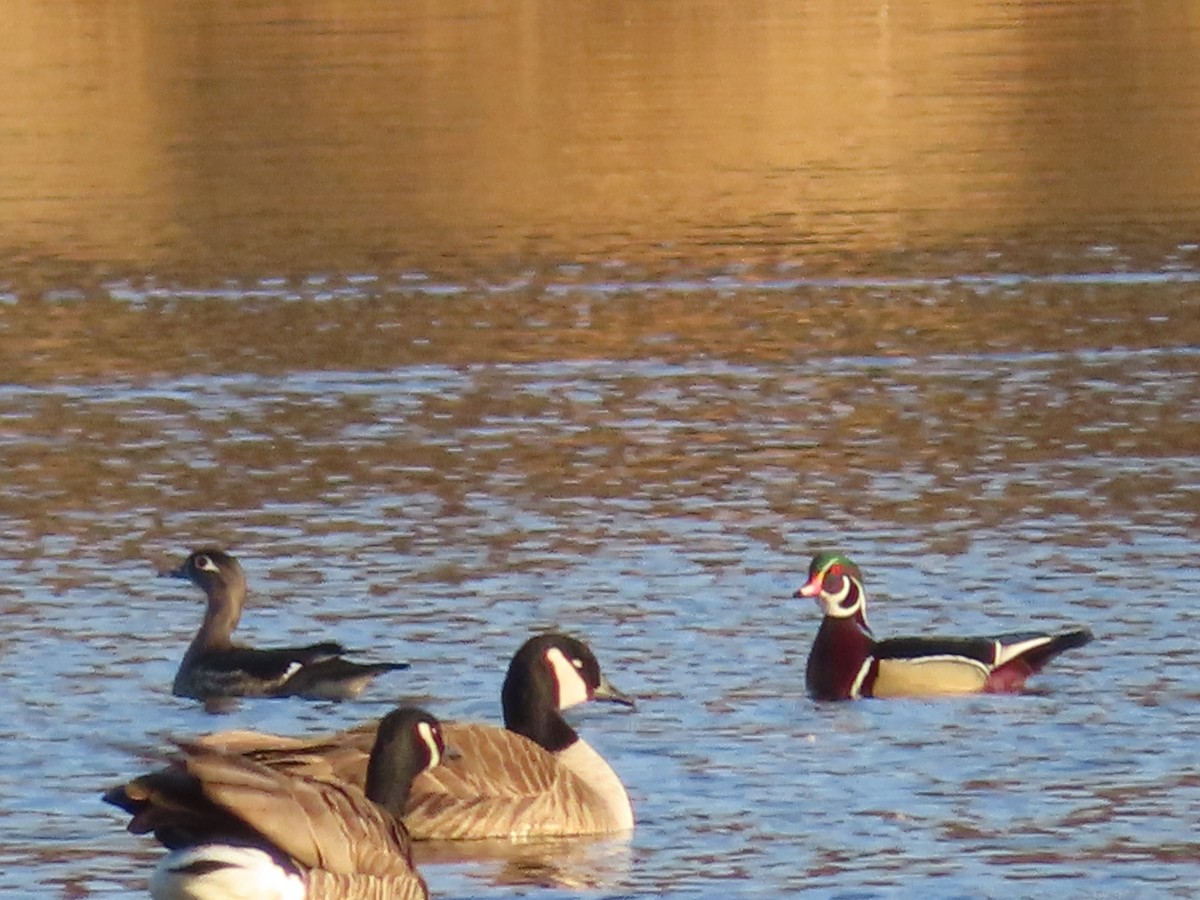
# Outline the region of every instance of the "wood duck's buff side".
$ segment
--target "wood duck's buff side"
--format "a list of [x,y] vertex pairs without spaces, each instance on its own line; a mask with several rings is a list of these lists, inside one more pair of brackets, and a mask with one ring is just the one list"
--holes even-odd
[[1059,653],[1087,644],[1093,637],[1087,629],[1074,629],[1055,634],[1026,632],[976,638],[948,637],[901,637],[876,641],[866,620],[866,598],[861,571],[850,559],[838,553],[820,553],[812,560],[808,580],[794,596],[815,598],[825,614],[809,656],[806,669],[806,687],[813,698],[821,700],[1016,692],[1022,689],[1027,678],[1037,672]]

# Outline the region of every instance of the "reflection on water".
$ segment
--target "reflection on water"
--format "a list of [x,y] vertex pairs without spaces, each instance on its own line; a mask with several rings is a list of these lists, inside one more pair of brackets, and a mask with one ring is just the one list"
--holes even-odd
[[[156,852],[97,800],[101,790],[155,760],[170,736],[237,727],[297,734],[328,733],[413,700],[449,718],[496,720],[500,680],[513,650],[530,630],[557,625],[587,636],[611,677],[640,698],[634,716],[580,716],[579,727],[627,782],[640,824],[630,841],[518,847],[488,862],[427,861],[434,896],[599,896],[780,897],[800,892],[1101,895],[1188,894],[1200,877],[1194,744],[1196,543],[1200,530],[1200,197],[1193,164],[1200,124],[1198,22],[1179,8],[1107,3],[768,4],[755,11],[720,3],[299,3],[74,5],[18,0],[6,8],[10,52],[0,55],[0,478],[0,895],[122,898],[142,893]],[[1081,621],[1098,640],[1054,665],[1025,696],[831,706],[810,703],[801,684],[816,611],[791,599],[814,548],[843,545],[866,568],[879,632],[989,633]],[[246,702],[218,720],[168,690],[199,610],[154,577],[165,561],[208,541],[229,545],[245,564],[252,591],[240,634],[254,644],[303,643],[317,632],[414,666],[355,703]]]
[[[500,361],[253,373],[199,371],[107,382],[83,376],[0,392],[6,496],[0,548],[0,595],[6,618],[0,673],[19,700],[4,721],[0,781],[9,830],[25,835],[5,848],[0,887],[18,893],[72,879],[93,894],[125,897],[147,867],[147,849],[96,801],[97,790],[145,766],[136,749],[160,747],[167,735],[233,727],[320,734],[381,713],[399,692],[450,717],[495,719],[500,678],[514,645],[532,628],[561,625],[589,636],[607,672],[642,700],[636,715],[583,717],[580,727],[628,783],[640,824],[626,853],[426,865],[439,896],[478,897],[516,880],[567,897],[579,882],[613,895],[777,896],[805,888],[875,892],[937,876],[954,895],[987,883],[1039,891],[1068,880],[1084,893],[1126,893],[1193,882],[1195,782],[1189,716],[1197,694],[1191,651],[1195,616],[1179,600],[1200,588],[1192,561],[1196,531],[1198,354],[1188,348],[1097,349],[1086,336],[1075,351],[777,357],[773,344],[744,347],[744,359]],[[817,624],[812,606],[790,600],[815,546],[849,546],[867,569],[879,631],[981,633],[1084,621],[1099,639],[1035,681],[1031,695],[938,702],[817,706],[803,697],[803,660]],[[258,643],[300,642],[316,631],[414,664],[357,704],[246,703],[219,722],[169,693],[171,677],[196,624],[196,607],[154,577],[163,560],[207,539],[234,546],[251,580],[243,637]],[[301,303],[298,318],[320,335],[325,318]],[[1032,289],[1006,301],[1031,315],[1038,302]],[[176,311],[140,311],[167,332]],[[198,310],[183,300],[172,307],[187,320]]]
[[894,248],[943,248],[983,236],[1036,244],[1100,238],[1127,241],[1157,232],[1186,233],[1200,208],[1193,153],[1200,140],[1200,24],[1172,4],[931,2],[915,7],[827,2],[763,4],[752,13],[716,0],[494,4],[463,0],[414,7],[361,0],[246,3],[233,10],[129,0],[99,7],[18,0],[8,9],[11,52],[0,55],[3,76],[0,246],[23,257],[81,260],[212,274],[439,268],[516,259],[733,261],[873,253]]
[[473,880],[483,880],[492,885],[566,889],[576,891],[617,891],[627,884],[631,869],[631,850],[628,837],[600,837],[517,842],[490,840],[462,842],[418,842],[413,846],[418,867],[438,867],[446,881],[465,876]]

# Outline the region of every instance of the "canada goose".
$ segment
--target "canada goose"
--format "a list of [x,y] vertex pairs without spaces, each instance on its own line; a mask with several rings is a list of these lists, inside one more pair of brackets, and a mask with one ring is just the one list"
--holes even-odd
[[[584,642],[562,634],[544,634],[529,639],[513,657],[501,693],[505,729],[490,724],[446,722],[446,739],[460,754],[435,771],[424,772],[415,780],[403,819],[415,840],[457,840],[491,838],[523,838],[613,833],[632,830],[635,821],[627,792],[614,770],[563,718],[560,711],[592,699],[634,706],[634,701],[614,688],[601,673],[598,661]],[[212,735],[204,740],[274,766],[362,783],[366,748],[373,739],[375,724],[371,723],[313,742],[242,732]]]
[[174,680],[172,691],[175,695],[208,701],[237,697],[276,697],[297,696],[312,699],[342,700],[356,697],[379,673],[408,667],[407,663],[359,664],[341,658],[346,648],[335,642],[322,642],[299,648],[255,649],[235,645],[230,638],[238,623],[246,594],[246,578],[236,558],[218,549],[208,548],[194,551],[180,566],[162,575],[189,580],[207,594],[207,610],[201,627],[188,647]]
[[863,697],[886,697],[1015,692],[1021,690],[1028,676],[1038,672],[1060,652],[1086,645],[1093,637],[1086,627],[1051,634],[1037,632],[1006,634],[980,638],[921,636],[876,640],[866,622],[866,598],[861,571],[847,556],[826,551],[815,556],[810,565],[808,580],[794,596],[816,598],[825,615],[807,660],[806,683],[809,693],[817,700],[842,700]]
[[168,768],[136,778],[105,793],[103,799],[133,815],[128,828],[133,833],[151,832],[171,852],[162,857],[149,883],[153,900],[385,900],[418,900],[429,896],[425,882],[413,866],[410,839],[399,818],[417,772],[437,766],[447,752],[439,721],[419,709],[397,709],[383,718],[369,759],[365,792],[350,784],[293,774],[192,742],[178,743],[182,756]]

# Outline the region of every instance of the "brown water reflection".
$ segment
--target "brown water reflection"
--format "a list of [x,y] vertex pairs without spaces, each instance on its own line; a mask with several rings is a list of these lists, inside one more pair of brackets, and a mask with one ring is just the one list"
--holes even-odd
[[[255,304],[189,303],[156,314],[106,302],[91,347],[126,346],[103,332],[117,324],[145,356],[146,373],[111,381],[97,372],[79,372],[60,387],[0,391],[8,501],[32,518],[98,508],[237,509],[375,495],[396,498],[429,491],[442,505],[438,528],[455,522],[469,492],[482,488],[549,514],[562,498],[629,497],[681,512],[700,497],[717,505],[738,498],[752,476],[767,506],[781,514],[821,519],[832,496],[844,514],[916,526],[959,519],[983,527],[1063,516],[1092,521],[1198,523],[1187,461],[1200,457],[1200,434],[1194,418],[1200,363],[1194,350],[1168,348],[1198,328],[1193,302],[1159,307],[1173,333],[1163,347],[1076,351],[1059,348],[1060,335],[1018,353],[993,353],[984,334],[973,352],[937,353],[941,331],[918,332],[908,343],[890,331],[878,337],[840,325],[826,332],[797,315],[791,344],[818,350],[782,356],[782,338],[747,344],[724,317],[705,327],[698,313],[671,335],[672,350],[659,359],[589,359],[589,329],[577,337],[547,327],[542,337],[560,358],[533,340],[509,350],[503,325],[485,332],[492,344],[462,341],[476,310],[455,300],[443,314],[459,326],[425,332],[437,362],[400,362],[410,354],[374,337],[386,325],[342,304]],[[70,328],[86,331],[91,305],[79,308]],[[893,339],[899,352],[919,347],[921,354],[880,354],[881,343]],[[239,334],[238,355],[227,354],[225,327]],[[112,368],[125,374],[137,369],[127,355]]]
[[[70,3],[18,0],[6,5],[0,122],[0,772],[0,894],[125,896],[142,889],[152,853],[99,804],[96,793],[155,757],[169,735],[212,730],[212,718],[168,692],[198,611],[163,595],[154,568],[201,540],[232,545],[253,573],[247,640],[299,644],[316,631],[413,661],[410,695],[452,717],[493,719],[499,679],[517,636],[551,625],[584,632],[645,703],[635,717],[595,718],[585,730],[628,783],[640,819],[630,847],[593,858],[426,866],[437,895],[477,898],[531,878],[562,899],[573,881],[632,896],[777,897],[802,892],[1040,893],[1137,896],[1196,884],[1195,657],[1196,536],[1200,534],[1200,189],[1193,158],[1200,134],[1200,22],[1184,4],[974,1],[907,4],[449,0],[441,2]],[[1078,619],[1098,635],[1023,697],[831,708],[804,698],[802,669],[815,615],[788,600],[813,548],[843,543],[869,571],[880,633],[1011,630]],[[379,713],[396,698],[379,693],[354,706],[243,704],[229,726],[321,734]]]
[[539,278],[532,284],[475,284],[331,279],[243,284],[198,291],[190,287],[80,281],[57,300],[0,304],[0,346],[6,347],[5,376],[31,383],[115,376],[134,379],[184,374],[279,373],[301,369],[378,371],[406,365],[439,364],[454,366],[560,360],[721,358],[735,363],[781,364],[836,357],[920,358],[940,355],[1029,354],[1093,350],[1177,349],[1200,345],[1195,278],[1114,273],[1075,280],[990,276],[905,281],[784,279],[763,290],[755,277],[721,278],[721,285],[651,281],[568,283]]
[[775,2],[747,10],[714,0],[673,3],[622,2],[389,4],[367,1],[212,4],[121,2],[100,6],[21,0],[9,4],[0,119],[0,243],[6,257],[96,261],[125,268],[231,274],[456,267],[464,260],[657,258],[769,259],[957,244],[967,237],[1129,240],[1133,228],[1171,237],[1195,231],[1200,203],[1193,153],[1200,139],[1200,24],[1178,4],[933,2],[913,6]]

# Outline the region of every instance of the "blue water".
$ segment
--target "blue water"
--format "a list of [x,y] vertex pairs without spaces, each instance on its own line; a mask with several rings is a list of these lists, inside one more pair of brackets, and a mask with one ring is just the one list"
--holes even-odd
[[[497,720],[499,686],[509,655],[531,630],[557,626],[587,637],[614,683],[639,697],[639,710],[584,709],[579,730],[609,758],[628,786],[640,824],[631,840],[534,853],[532,860],[425,864],[436,897],[504,897],[538,884],[538,896],[592,896],[777,897],[809,890],[827,896],[1189,895],[1200,874],[1193,718],[1200,689],[1194,666],[1200,358],[1190,346],[1098,346],[1105,320],[1143,314],[1128,306],[1097,310],[1074,349],[1020,348],[927,354],[909,337],[907,354],[846,352],[776,358],[771,341],[744,357],[500,359],[378,368],[175,374],[128,379],[78,378],[0,390],[7,505],[1,537],[0,892],[10,896],[128,896],[140,893],[158,850],[98,800],[102,789],[153,764],[169,737],[238,726],[312,735],[379,715],[397,700],[421,702],[442,716]],[[1097,641],[1058,660],[1023,696],[816,705],[803,692],[803,664],[818,621],[814,605],[791,598],[816,548],[843,547],[864,567],[878,633],[985,633],[1086,623]],[[173,671],[201,616],[195,590],[154,573],[195,545],[217,541],[241,557],[253,591],[239,636],[258,645],[329,637],[414,666],[380,680],[360,703],[253,702],[219,717],[168,694]],[[1181,323],[1194,312],[1170,296],[1160,314]],[[1041,301],[1017,285],[1015,302],[1025,314]]]
[[[629,785],[639,823],[631,841],[537,848],[510,858],[422,864],[435,897],[765,897],[1193,896],[1200,881],[1200,779],[1194,774],[1200,519],[1200,101],[1200,20],[1175,4],[961,1],[921,4],[774,3],[752,10],[712,0],[666,3],[311,2],[62,4],[26,0],[5,5],[12,47],[0,60],[0,758],[0,897],[139,898],[159,850],[98,799],[102,790],[157,763],[172,737],[235,727],[318,735],[416,701],[447,717],[498,720],[498,688],[510,654],[532,630],[558,626],[588,638],[613,682],[640,698],[639,710],[584,709],[576,719]],[[792,598],[816,549],[844,548],[864,569],[878,633],[983,633],[1085,624],[1097,640],[1057,661],[1020,696],[822,706],[804,696],[803,665],[818,623],[815,605]],[[202,615],[196,592],[155,572],[212,542],[240,556],[252,589],[239,637],[261,646],[331,637],[376,656],[412,661],[355,703],[254,702],[217,717],[168,694],[173,672]]]

